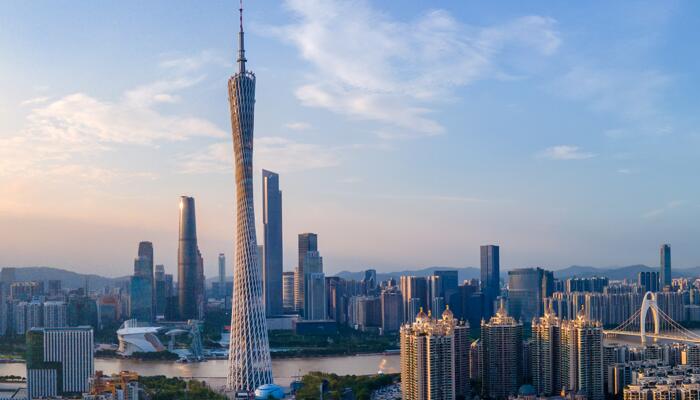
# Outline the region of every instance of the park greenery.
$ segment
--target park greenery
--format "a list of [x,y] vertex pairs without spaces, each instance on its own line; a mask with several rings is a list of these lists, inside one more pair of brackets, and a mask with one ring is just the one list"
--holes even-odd
[[377,334],[362,332],[346,327],[339,326],[339,330],[336,334],[313,335],[299,335],[291,331],[269,331],[270,347],[277,350],[271,354],[276,358],[283,358],[305,356],[351,355],[365,353],[376,353],[398,348],[398,337],[394,335],[381,336]]
[[219,394],[211,389],[203,382],[195,380],[185,380],[175,377],[171,378],[163,376],[151,376],[149,377],[139,377],[139,383],[144,389],[146,393],[151,400],[211,400],[227,400],[226,396]]
[[311,372],[302,377],[302,387],[296,393],[296,399],[301,400],[311,400],[319,399],[320,387],[324,380],[328,381],[327,390],[324,394],[324,399],[335,399],[339,400],[344,397],[343,394],[351,390],[356,400],[369,400],[373,391],[389,385],[399,380],[399,374],[384,374],[368,376],[357,376],[353,375],[343,376],[332,374],[317,372]]

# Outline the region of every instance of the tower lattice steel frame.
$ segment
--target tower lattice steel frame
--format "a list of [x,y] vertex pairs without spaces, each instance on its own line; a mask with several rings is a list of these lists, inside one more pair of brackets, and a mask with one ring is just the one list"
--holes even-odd
[[228,378],[226,383],[229,391],[252,391],[261,385],[273,383],[271,362],[264,305],[262,299],[262,279],[255,227],[253,189],[253,136],[255,93],[255,76],[251,71],[247,71],[245,65],[244,38],[241,6],[240,11],[241,19],[239,35],[238,72],[231,77],[228,82],[235,164],[237,220],[233,294]]

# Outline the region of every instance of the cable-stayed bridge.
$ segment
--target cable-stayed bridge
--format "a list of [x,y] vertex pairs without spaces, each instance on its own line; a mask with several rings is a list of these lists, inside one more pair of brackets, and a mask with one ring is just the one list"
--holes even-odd
[[611,330],[604,330],[605,336],[633,336],[641,338],[642,345],[646,343],[648,338],[700,344],[700,335],[685,328],[671,318],[659,308],[657,301],[656,294],[652,292],[647,292],[644,296],[641,307],[628,319],[617,327]]

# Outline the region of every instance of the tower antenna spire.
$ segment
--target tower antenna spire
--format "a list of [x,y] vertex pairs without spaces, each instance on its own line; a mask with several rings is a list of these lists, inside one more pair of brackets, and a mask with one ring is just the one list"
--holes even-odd
[[244,73],[246,70],[245,64],[246,62],[244,44],[243,18],[243,0],[240,0],[239,15],[240,26],[239,35],[239,44],[238,57],[237,61],[239,66],[239,73]]

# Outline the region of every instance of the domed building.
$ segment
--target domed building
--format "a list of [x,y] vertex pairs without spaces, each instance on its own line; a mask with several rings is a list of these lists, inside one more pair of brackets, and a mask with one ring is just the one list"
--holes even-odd
[[255,390],[255,400],[267,400],[271,398],[276,399],[283,399],[285,396],[283,389],[279,386],[274,384],[266,384],[259,387]]

